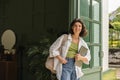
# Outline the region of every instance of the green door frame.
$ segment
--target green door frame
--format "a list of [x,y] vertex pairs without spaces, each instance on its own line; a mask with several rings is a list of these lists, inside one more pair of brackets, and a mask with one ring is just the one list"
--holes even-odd
[[[82,69],[84,70],[82,71],[86,74],[84,75],[90,75],[92,72],[94,74],[96,72],[100,72],[100,76],[98,77],[101,78],[97,80],[102,80],[102,59],[103,55],[102,46],[102,34],[101,19],[101,8],[102,10],[101,5],[101,0],[95,0],[99,2],[99,7],[100,5],[99,10],[100,10],[99,14],[100,12],[99,16],[99,18],[100,16],[99,21],[93,20],[92,17],[92,16],[89,17],[91,18],[84,17],[86,16],[81,16],[80,13],[80,0],[69,0],[69,24],[72,20],[72,19],[76,18],[80,18],[84,20],[86,20],[92,23],[90,25],[92,26],[93,21],[96,25],[97,24],[99,24],[100,28],[99,33],[100,35],[99,39],[100,37],[99,41],[100,40],[99,44],[94,43],[90,42],[88,42],[88,45],[91,46],[98,46],[99,48],[99,62],[100,60],[99,66],[95,67],[94,64],[94,60],[93,58],[90,64],[93,64],[89,66],[91,67],[89,68]],[[94,41],[91,39],[93,39],[92,35],[94,34],[90,34],[90,41]],[[83,76],[82,80],[85,80],[89,78],[89,80],[91,79],[89,77],[85,77],[85,79]],[[90,5],[91,9],[90,7],[91,10],[89,11],[92,11],[92,5]],[[92,1],[94,0],[90,0],[90,4],[92,4]],[[92,28],[90,28],[90,31],[92,31]],[[93,52],[93,49],[91,49],[91,52]],[[94,54],[91,54],[91,56],[94,56]],[[88,15],[92,15],[92,13],[91,13]]]

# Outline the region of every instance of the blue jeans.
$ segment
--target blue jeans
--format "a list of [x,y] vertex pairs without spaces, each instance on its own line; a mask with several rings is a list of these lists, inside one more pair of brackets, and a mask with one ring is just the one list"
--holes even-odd
[[77,79],[76,74],[75,68],[75,64],[73,63],[75,63],[75,59],[73,58],[66,58],[66,59],[68,62],[67,63],[62,65],[62,71],[61,80],[79,80],[81,79]]

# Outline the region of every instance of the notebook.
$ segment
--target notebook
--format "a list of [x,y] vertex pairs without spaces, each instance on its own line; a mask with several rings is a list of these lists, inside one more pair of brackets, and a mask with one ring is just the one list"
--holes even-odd
[[[79,54],[82,56],[86,56],[87,52],[88,49],[86,47],[82,46],[81,47],[78,53]],[[79,61],[75,61],[75,65],[79,67],[81,67],[83,62],[81,60]]]

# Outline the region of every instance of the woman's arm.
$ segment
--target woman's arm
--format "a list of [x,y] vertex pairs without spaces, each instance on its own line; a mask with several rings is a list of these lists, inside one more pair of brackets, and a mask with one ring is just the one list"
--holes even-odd
[[76,54],[75,58],[76,60],[80,60],[84,62],[85,64],[89,64],[89,62],[91,58],[90,51],[88,46],[86,42],[82,39],[81,40],[81,44],[79,45],[82,45],[87,48],[87,54],[84,56],[79,55],[81,54]]
[[80,55],[81,54],[76,54],[75,56],[75,60],[79,61],[80,60],[84,62],[84,63],[89,62],[87,58]]
[[60,55],[60,51],[58,50],[60,47],[62,43],[62,41],[64,37],[64,35],[61,36],[51,45],[49,50],[50,56],[51,57],[57,57],[55,56]]
[[63,35],[59,37],[51,46],[49,50],[50,54],[50,57],[55,57],[63,64],[67,63],[67,60],[63,58],[59,55],[61,55],[59,48],[60,48],[63,41],[65,35]]

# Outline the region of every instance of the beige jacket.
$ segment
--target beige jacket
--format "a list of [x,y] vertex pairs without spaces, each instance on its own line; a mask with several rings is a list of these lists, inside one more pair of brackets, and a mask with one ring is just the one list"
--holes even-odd
[[[64,35],[61,35],[51,46],[49,50],[50,54],[50,57],[54,57],[58,55],[60,55],[59,49],[58,51],[58,49],[61,45],[62,41],[64,37]],[[62,48],[62,55],[61,56],[64,58],[66,58],[67,53],[72,41],[71,33],[70,35],[69,33],[67,41],[65,41],[65,43],[63,47]],[[54,58],[54,70],[56,70],[57,74],[57,76],[58,80],[61,80],[62,69],[62,65],[57,58]],[[85,41],[80,37],[79,36],[79,40],[78,51],[82,45],[83,46],[87,48],[88,50],[87,55],[85,56],[88,60],[88,62],[84,62],[85,64],[89,64],[90,58],[91,60],[90,51]],[[83,76],[83,71],[82,73],[81,67],[75,66],[77,78],[81,78],[79,77]]]

